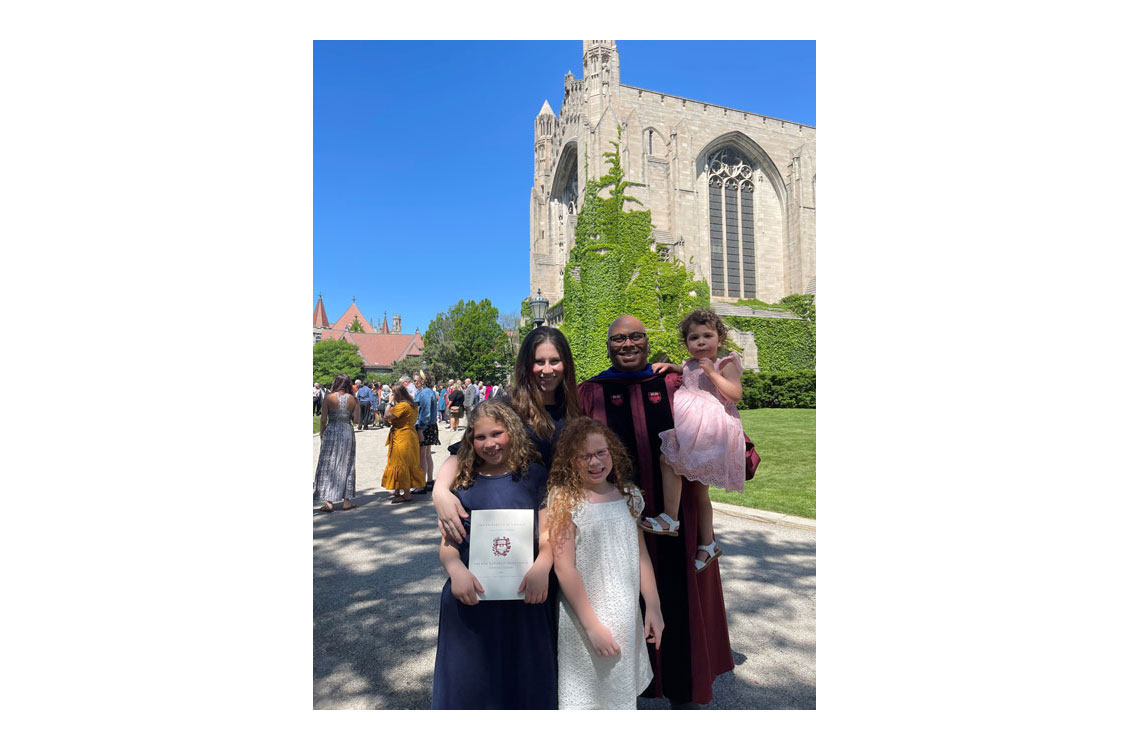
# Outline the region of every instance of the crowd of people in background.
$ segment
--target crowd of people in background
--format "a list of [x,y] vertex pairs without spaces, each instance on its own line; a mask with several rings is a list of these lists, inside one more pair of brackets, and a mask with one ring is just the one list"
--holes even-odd
[[[428,389],[435,398],[436,423],[449,430],[459,430],[459,420],[472,408],[483,401],[505,395],[508,389],[503,385],[486,384],[483,380],[475,381],[468,377],[462,380],[449,378],[446,383],[429,383]],[[403,383],[419,409],[417,396],[422,387],[421,380],[431,377],[422,371],[413,376],[403,375],[394,381],[368,380],[355,379],[349,389],[358,401],[361,409],[356,432],[391,427],[386,414],[391,401],[391,389],[395,382]],[[324,401],[330,390],[316,381],[313,386],[313,416],[320,416]]]
[[[391,471],[387,469],[381,485],[393,491],[393,503],[405,502],[410,494],[423,494],[432,488],[434,469],[431,447],[440,444],[439,429],[454,432],[461,429],[459,422],[461,417],[483,401],[504,396],[507,390],[504,386],[485,384],[483,380],[449,378],[446,384],[434,383],[429,372],[422,370],[410,376],[406,374],[389,381],[355,379],[350,385],[347,376],[338,375],[334,382],[335,386],[344,388],[354,398],[347,413],[357,432],[386,428],[390,430],[389,438]],[[315,382],[313,388],[313,414],[321,417],[328,397],[335,392]],[[319,503],[327,512],[333,509],[333,502],[343,499],[350,509],[352,493]],[[405,393],[397,398],[397,386],[404,388]],[[414,465],[408,466],[410,456],[417,456]],[[336,397],[331,408],[337,410]],[[405,428],[416,434],[407,436]],[[328,420],[322,420],[323,430]]]

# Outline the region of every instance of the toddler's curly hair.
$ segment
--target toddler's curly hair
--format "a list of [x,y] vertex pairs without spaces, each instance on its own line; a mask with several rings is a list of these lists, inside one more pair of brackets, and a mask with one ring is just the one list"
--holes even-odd
[[633,517],[639,516],[631,507],[628,495],[632,486],[632,466],[626,450],[617,435],[605,425],[588,417],[580,416],[568,421],[557,443],[547,482],[548,496],[548,526],[551,540],[555,545],[561,542],[572,520],[571,511],[585,501],[585,482],[580,460],[584,454],[584,443],[591,434],[598,434],[604,437],[608,445],[612,461],[612,468],[607,479],[623,494]]
[[717,331],[720,348],[725,342],[727,337],[728,327],[716,313],[708,309],[699,308],[686,315],[679,325],[679,333],[682,340],[685,344],[690,332],[691,325],[703,325],[712,327]]

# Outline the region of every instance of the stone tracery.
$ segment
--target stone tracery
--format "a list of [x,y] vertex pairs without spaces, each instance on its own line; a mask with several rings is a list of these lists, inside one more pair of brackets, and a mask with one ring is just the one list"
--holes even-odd
[[731,146],[717,150],[707,158],[709,206],[710,280],[712,295],[719,296],[756,298],[756,274],[754,244],[754,214],[753,209],[754,175],[760,177],[756,164]]

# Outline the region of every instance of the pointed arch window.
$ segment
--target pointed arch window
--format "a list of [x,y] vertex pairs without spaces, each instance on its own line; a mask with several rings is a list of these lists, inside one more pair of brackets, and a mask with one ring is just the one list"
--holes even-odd
[[755,239],[753,202],[755,162],[734,149],[727,147],[710,155],[707,160],[709,207],[710,279],[711,295],[748,298],[756,297]]
[[570,144],[565,149],[559,158],[559,164],[551,193],[551,199],[560,202],[567,208],[569,213],[574,213],[578,195],[578,168],[576,148]]

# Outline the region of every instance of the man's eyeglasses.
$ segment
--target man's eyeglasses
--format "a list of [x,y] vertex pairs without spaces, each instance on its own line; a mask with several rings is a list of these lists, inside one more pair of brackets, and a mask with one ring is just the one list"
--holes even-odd
[[644,332],[637,332],[639,331],[628,334],[616,334],[608,337],[609,341],[615,344],[622,344],[629,339],[635,344],[647,339],[647,334]]

